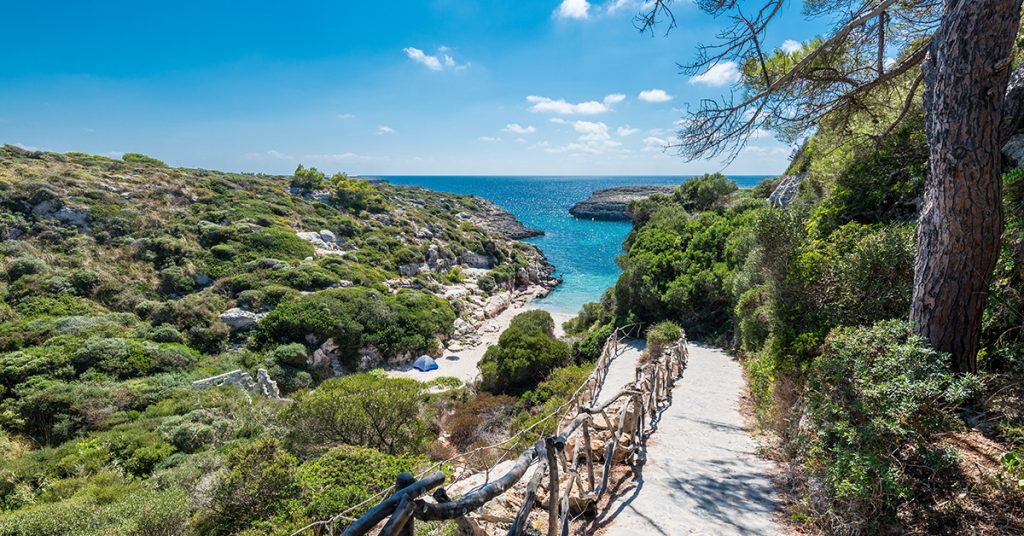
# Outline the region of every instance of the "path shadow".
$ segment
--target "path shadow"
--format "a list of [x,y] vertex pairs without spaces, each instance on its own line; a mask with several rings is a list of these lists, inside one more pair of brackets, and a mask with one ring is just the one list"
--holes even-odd
[[[628,478],[624,474],[607,492],[609,505],[617,505],[614,510],[606,509],[584,524],[584,534],[590,534],[607,527],[639,496],[645,484],[644,469],[647,459],[648,441],[656,431],[663,415],[672,405],[674,393],[674,389],[669,391],[668,399],[657,410],[650,418],[651,422],[650,427],[641,440],[636,456],[636,463],[630,468],[632,479]],[[648,519],[652,529],[659,533],[664,534],[653,521]],[[623,489],[631,482],[635,482],[635,486]],[[647,517],[637,512],[642,517]]]

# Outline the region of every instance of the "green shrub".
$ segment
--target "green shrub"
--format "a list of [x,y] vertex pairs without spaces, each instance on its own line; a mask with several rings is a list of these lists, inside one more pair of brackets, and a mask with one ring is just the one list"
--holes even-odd
[[160,160],[140,153],[126,153],[122,155],[122,161],[129,163],[140,164],[152,166],[166,167],[166,164]]
[[170,295],[175,295],[187,293],[195,289],[195,282],[192,276],[187,273],[179,266],[172,266],[159,271],[159,288],[160,292]]
[[584,337],[574,342],[572,348],[573,359],[576,363],[593,362],[599,357],[608,339],[614,330],[614,325],[610,323],[590,330],[586,333]]
[[313,167],[307,169],[300,163],[295,171],[291,180],[291,186],[297,188],[308,190],[319,190],[325,185],[325,174]]
[[[318,458],[302,465],[298,471],[298,482],[301,488],[301,500],[305,513],[313,519],[321,519],[333,516],[362,502],[378,491],[386,489],[394,484],[396,477],[403,472],[417,473],[430,465],[429,458],[413,455],[390,455],[365,447],[343,445],[331,449]],[[372,502],[348,514],[357,518],[370,507]]]
[[673,199],[688,211],[703,211],[713,208],[738,189],[736,183],[718,172],[688,179],[673,193]]
[[902,503],[915,500],[907,475],[911,468],[927,467],[942,457],[931,452],[934,435],[961,427],[956,410],[981,385],[974,375],[956,375],[950,372],[948,357],[932,350],[925,339],[911,334],[907,322],[885,321],[868,328],[844,328],[830,333],[821,356],[812,364],[806,406],[809,428],[805,438],[805,464],[825,485],[823,491],[835,523],[860,530],[876,531],[893,519]]
[[299,491],[296,479],[297,460],[274,439],[260,439],[235,448],[228,456],[228,473],[214,488],[209,517],[200,529],[203,534],[233,534],[245,528],[253,521],[267,519],[287,508],[284,502],[297,497]]
[[279,364],[299,367],[305,365],[308,354],[305,346],[298,343],[291,343],[276,347],[267,354],[267,358],[272,362]]
[[224,439],[237,426],[222,415],[209,409],[197,409],[184,415],[168,417],[162,421],[159,427],[160,434],[178,450],[187,453],[195,452],[209,445],[214,444]]
[[368,345],[373,346],[387,356],[436,352],[439,344],[434,334],[450,334],[453,329],[455,314],[447,302],[423,292],[405,289],[393,295],[384,295],[374,290],[354,287],[328,290],[304,296],[297,300],[281,304],[259,323],[253,341],[264,347],[271,344],[304,341],[306,334],[312,334],[322,341],[332,338],[338,345],[343,359],[350,362],[358,358],[358,351]]
[[671,321],[663,321],[656,324],[647,331],[646,336],[646,352],[651,356],[659,356],[668,348],[677,342],[683,337],[683,332],[679,325]]
[[18,257],[13,259],[7,264],[6,269],[7,277],[9,281],[13,282],[24,276],[29,275],[40,274],[46,270],[47,266],[43,261],[33,257]]
[[364,211],[379,212],[386,210],[388,206],[384,198],[377,187],[364,180],[352,179],[343,174],[336,174],[331,179],[334,203],[353,212],[359,213]]
[[337,444],[364,445],[392,454],[420,451],[430,436],[424,421],[423,411],[426,404],[425,385],[412,379],[378,377],[371,374],[355,374],[325,381],[314,390],[302,394],[287,411],[285,417],[291,428],[289,440],[300,451],[305,452],[321,450]]
[[552,369],[568,364],[571,359],[571,350],[568,345],[554,337],[554,322],[550,314],[542,310],[532,310],[515,316],[509,326],[500,336],[497,344],[488,349],[478,365],[481,371],[481,388],[494,393],[514,393],[532,388],[545,378]]
[[112,502],[102,502],[86,497],[76,497],[58,502],[37,504],[31,507],[0,515],[0,535],[7,536],[95,535],[112,536],[154,535],[169,536],[184,534],[193,505],[188,493],[179,487],[164,490],[139,489]]

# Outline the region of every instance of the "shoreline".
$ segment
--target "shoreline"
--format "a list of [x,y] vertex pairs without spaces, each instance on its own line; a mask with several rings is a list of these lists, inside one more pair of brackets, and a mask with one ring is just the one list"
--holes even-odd
[[[562,323],[567,320],[573,318],[575,314],[547,310],[534,302],[538,290],[545,288],[538,286],[532,286],[512,299],[510,305],[498,314],[482,322],[476,329],[476,333],[479,338],[479,343],[471,347],[454,350],[444,347],[441,357],[436,358],[438,369],[425,372],[412,368],[412,362],[384,367],[388,377],[414,379],[425,383],[443,377],[455,377],[467,384],[473,383],[480,377],[477,365],[489,347],[496,344],[501,334],[509,325],[513,317],[524,312],[540,309],[549,312],[554,320],[556,337],[564,337]],[[526,300],[515,299],[524,295],[529,296]]]

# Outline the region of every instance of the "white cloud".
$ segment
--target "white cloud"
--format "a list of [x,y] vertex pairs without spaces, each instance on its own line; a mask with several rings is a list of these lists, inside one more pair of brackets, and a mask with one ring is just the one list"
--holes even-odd
[[654,136],[649,136],[643,140],[644,146],[644,151],[651,152],[663,152],[669,143],[666,139]]
[[551,153],[569,153],[577,155],[587,154],[596,155],[612,152],[621,152],[621,142],[612,140],[608,125],[602,122],[596,122],[577,120],[572,123],[574,129],[579,135],[576,141],[560,147],[550,147],[545,144],[544,151]]
[[270,159],[277,160],[294,160],[294,157],[290,155],[274,149],[273,149],[260,153],[248,153],[244,155],[246,159],[251,160],[257,160],[257,161]]
[[352,119],[356,118],[354,114],[346,113],[336,114],[336,118],[340,120],[345,120]]
[[502,130],[506,132],[517,134],[532,134],[536,132],[536,128],[532,125],[528,126],[522,126],[516,123],[510,123],[505,126]]
[[376,135],[394,134],[394,129],[386,125],[381,125],[377,127]]
[[781,44],[780,48],[784,53],[790,54],[801,51],[803,49],[803,45],[799,42],[791,39],[787,39]]
[[470,63],[461,64],[457,63],[451,53],[452,49],[445,46],[439,47],[436,55],[432,55],[426,54],[423,50],[413,47],[408,47],[403,49],[409,59],[421,64],[434,71],[441,71],[447,69],[462,70],[468,67]]
[[688,81],[692,84],[702,84],[710,86],[721,86],[737,82],[740,78],[740,74],[736,63],[731,61],[727,61],[713,66],[704,73],[691,77]]
[[635,3],[634,0],[615,0],[608,3],[606,9],[606,13],[614,13]]
[[482,136],[478,140],[485,142],[501,142],[502,138],[498,137]]
[[407,56],[415,62],[422,64],[432,70],[439,71],[443,69],[440,61],[437,56],[434,56],[425,54],[423,50],[412,47],[408,47],[403,49]]
[[547,97],[537,96],[528,96],[527,101],[533,104],[529,109],[534,112],[540,112],[555,113],[565,115],[577,114],[582,115],[592,115],[604,113],[610,111],[613,105],[624,101],[626,97],[622,94],[611,94],[604,97],[603,101],[589,101],[578,103],[570,103],[563,99],[555,100]]
[[338,163],[360,161],[374,160],[375,157],[357,154],[350,152],[344,152],[346,153],[324,154],[309,154],[303,155],[303,160],[326,163]]
[[566,19],[586,19],[589,15],[590,3],[586,0],[563,0],[555,12],[555,17]]
[[670,95],[665,91],[661,89],[651,89],[649,90],[641,91],[638,97],[641,101],[652,103],[664,103],[672,100],[674,97]]
[[557,124],[564,124],[568,121],[559,117],[554,117],[549,119],[550,122]]
[[632,128],[628,126],[622,127],[623,126],[618,127],[616,131],[619,137],[627,137],[639,132],[640,129]]

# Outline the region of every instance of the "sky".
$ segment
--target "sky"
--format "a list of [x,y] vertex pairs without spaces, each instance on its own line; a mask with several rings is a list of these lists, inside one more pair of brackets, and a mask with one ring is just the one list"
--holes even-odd
[[[376,2],[281,0],[148,2],[66,0],[54,2],[17,2],[5,6],[0,31],[0,143],[57,151],[78,151],[115,157],[127,151],[148,154],[173,165],[235,171],[290,173],[300,163],[326,171],[368,175],[684,175],[720,171],[735,175],[782,173],[793,149],[766,133],[752,140],[734,161],[704,160],[688,162],[665,149],[688,106],[729,93],[737,67],[727,64],[693,77],[680,73],[677,64],[693,60],[698,43],[711,43],[727,21],[708,16],[687,0],[673,4],[679,27],[670,33],[640,34],[632,22],[643,0],[432,0]],[[768,32],[766,47],[791,48],[827,30],[820,21],[804,21],[797,1]]]

